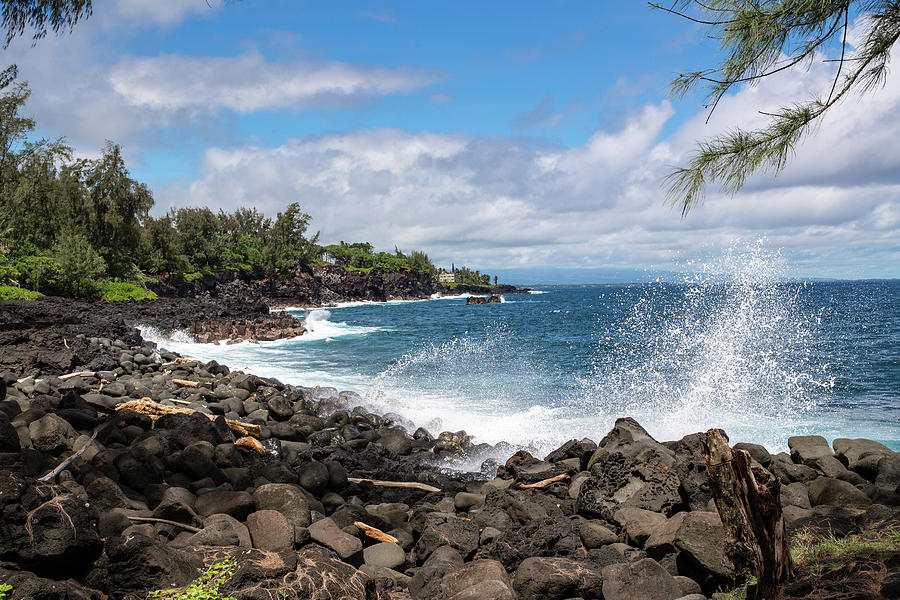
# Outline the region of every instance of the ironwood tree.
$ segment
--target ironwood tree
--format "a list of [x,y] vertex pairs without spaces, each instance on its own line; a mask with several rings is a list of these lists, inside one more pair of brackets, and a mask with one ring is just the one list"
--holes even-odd
[[[710,68],[680,74],[669,86],[674,96],[682,96],[698,87],[706,88],[708,109],[712,113],[728,92],[742,85],[752,85],[767,77],[800,66],[809,67],[814,61],[824,60],[836,63],[836,74],[830,85],[811,98],[803,99],[768,114],[769,124],[757,130],[733,129],[723,134],[699,142],[687,166],[677,168],[667,176],[668,198],[685,215],[702,201],[708,184],[718,183],[726,193],[734,194],[743,186],[749,176],[758,172],[770,172],[776,175],[787,165],[797,144],[829,109],[850,95],[870,91],[882,86],[887,75],[892,48],[900,36],[900,3],[896,0],[677,0],[668,6],[650,2],[651,7],[669,12],[708,27],[709,36],[719,41],[721,61]],[[858,40],[851,49],[846,37],[851,26],[856,27]]]

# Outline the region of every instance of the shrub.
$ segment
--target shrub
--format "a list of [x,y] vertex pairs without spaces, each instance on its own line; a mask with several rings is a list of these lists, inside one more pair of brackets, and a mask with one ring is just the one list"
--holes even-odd
[[138,285],[127,282],[111,282],[107,281],[99,285],[99,298],[104,301],[142,300],[147,299],[156,300],[157,296],[154,292],[146,290]]
[[20,274],[19,283],[27,288],[45,293],[51,293],[58,292],[62,286],[63,280],[63,271],[60,265],[52,258],[45,256],[24,256],[14,261],[13,265]]
[[[12,286],[0,285],[0,300],[33,300],[44,295],[39,292]],[[0,600],[4,599],[0,596]]]
[[175,590],[159,590],[150,592],[147,598],[155,598],[163,600],[235,600],[234,598],[222,596],[219,588],[237,571],[237,564],[235,560],[229,557],[222,561],[214,564],[207,569],[183,591],[179,592]]
[[9,584],[2,583],[0,586],[0,600],[4,600],[11,599],[14,593],[13,587]]

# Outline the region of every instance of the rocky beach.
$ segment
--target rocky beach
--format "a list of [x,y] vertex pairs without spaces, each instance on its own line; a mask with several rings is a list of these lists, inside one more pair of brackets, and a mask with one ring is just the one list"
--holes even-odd
[[[484,452],[465,432],[409,430],[398,415],[371,413],[357,393],[333,388],[299,387],[179,356],[142,340],[134,324],[190,329],[213,340],[252,334],[295,336],[301,323],[270,314],[264,302],[207,297],[97,305],[54,299],[0,305],[1,368],[0,437],[0,582],[13,587],[15,599],[145,598],[151,590],[185,587],[209,566],[232,565],[232,576],[219,575],[222,595],[235,598],[398,599],[680,599],[725,598],[722,592],[746,581],[725,560],[725,532],[710,491],[700,432],[675,441],[657,441],[627,415],[592,439],[571,440],[543,458],[510,448],[504,465],[486,461],[477,474],[449,471],[446,459]],[[900,455],[875,441],[796,436],[778,455],[754,444],[735,444],[778,481],[785,523],[792,537],[820,531],[839,537],[896,531],[900,517]],[[829,564],[815,572],[801,568],[782,592],[784,598],[896,598],[900,587],[900,553],[895,546],[869,560]]]

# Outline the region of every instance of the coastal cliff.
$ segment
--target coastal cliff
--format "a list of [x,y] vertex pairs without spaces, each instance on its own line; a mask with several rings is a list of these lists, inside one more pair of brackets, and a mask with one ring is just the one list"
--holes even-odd
[[147,287],[161,297],[234,297],[243,299],[264,301],[271,306],[319,306],[348,301],[383,301],[395,299],[421,299],[446,290],[429,275],[423,273],[375,269],[369,270],[348,270],[337,266],[315,265],[297,269],[281,277],[269,276],[261,269],[219,271],[211,275],[205,275],[189,281],[163,277],[156,283],[150,283]]

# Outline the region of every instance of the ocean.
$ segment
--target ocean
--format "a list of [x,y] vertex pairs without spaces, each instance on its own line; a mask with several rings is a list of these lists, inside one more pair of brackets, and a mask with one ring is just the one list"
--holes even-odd
[[[776,260],[755,254],[729,260],[729,269],[702,269],[678,282],[634,285],[545,286],[529,294],[506,295],[502,303],[467,306],[462,296],[408,302],[348,303],[331,308],[289,311],[305,321],[310,332],[298,338],[263,343],[195,344],[183,333],[165,338],[145,327],[144,336],[171,350],[298,385],[334,387],[358,392],[372,411],[391,414],[406,427],[423,426],[432,433],[465,430],[478,443],[507,442],[542,456],[572,438],[602,439],[618,417],[632,416],[658,440],[672,440],[713,427],[724,428],[732,442],[758,442],[772,451],[786,451],[789,435],[819,434],[829,439],[866,437],[900,449],[900,281],[785,281]],[[503,444],[493,450],[493,459],[506,460],[511,447]],[[476,469],[485,456],[476,456],[466,468]]]

